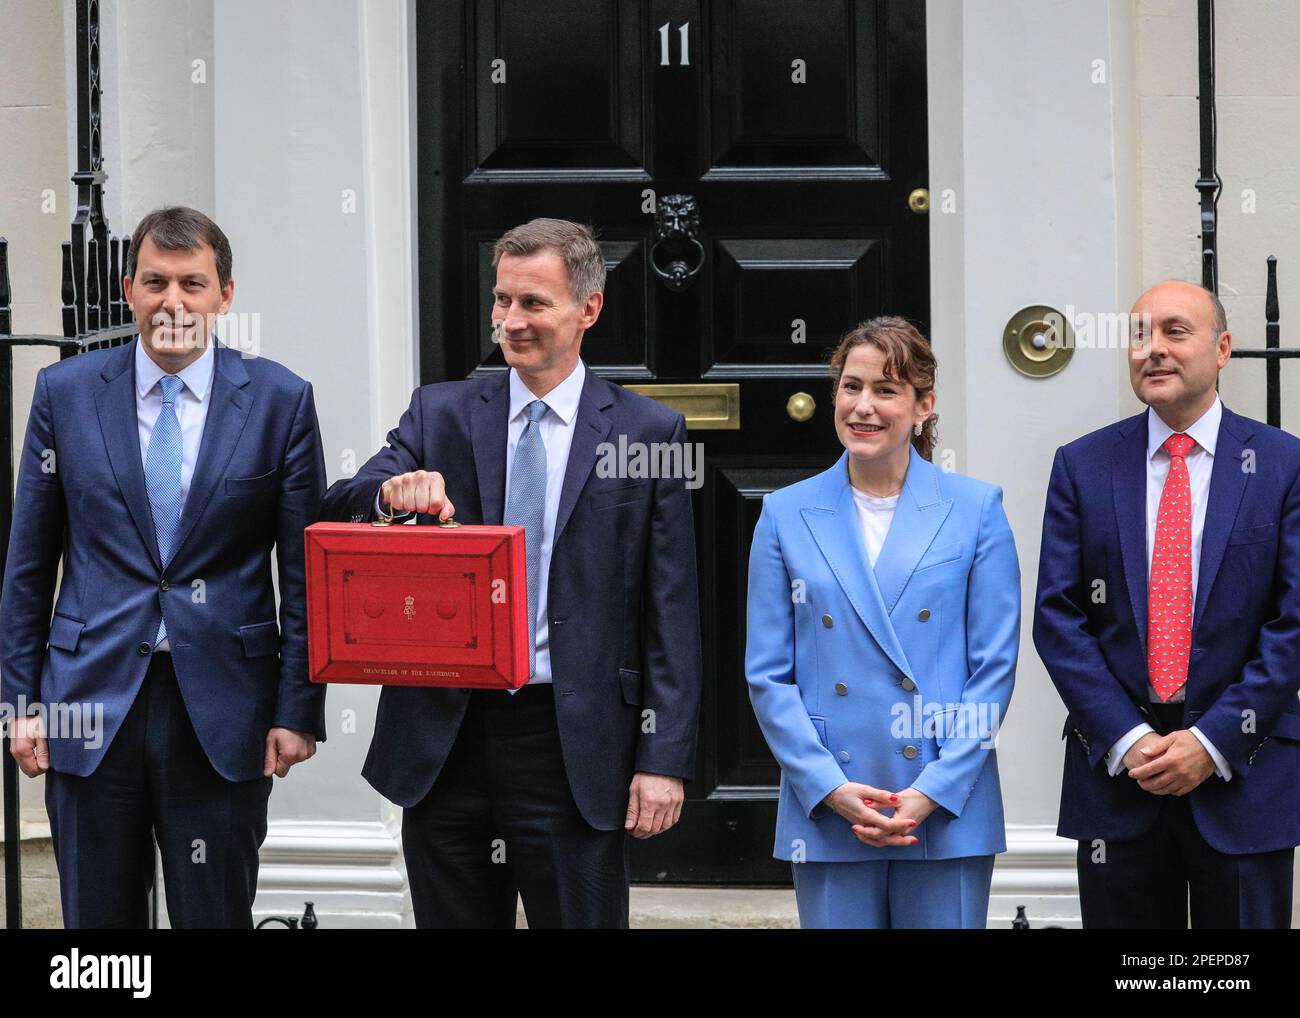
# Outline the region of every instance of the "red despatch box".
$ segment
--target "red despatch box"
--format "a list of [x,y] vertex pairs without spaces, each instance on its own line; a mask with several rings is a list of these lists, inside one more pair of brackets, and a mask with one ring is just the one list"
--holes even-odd
[[361,523],[316,523],[305,529],[309,665],[311,681],[472,688],[511,689],[523,686],[529,678],[530,654],[527,621],[527,574],[522,526],[480,526],[376,525]]

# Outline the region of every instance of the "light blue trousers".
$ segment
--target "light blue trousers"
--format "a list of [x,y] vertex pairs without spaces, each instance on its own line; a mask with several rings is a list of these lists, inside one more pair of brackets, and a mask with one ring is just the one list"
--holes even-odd
[[986,925],[994,855],[937,860],[889,860],[858,862],[805,862],[792,865],[801,928],[846,928],[869,929],[939,928],[983,929]]

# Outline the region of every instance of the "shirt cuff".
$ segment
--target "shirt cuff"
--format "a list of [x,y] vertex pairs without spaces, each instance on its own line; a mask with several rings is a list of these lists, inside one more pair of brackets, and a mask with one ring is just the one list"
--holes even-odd
[[1209,739],[1194,726],[1189,729],[1200,742],[1212,758],[1218,775],[1224,781],[1230,781],[1232,777],[1232,771],[1229,764]]
[[1111,748],[1104,758],[1110,775],[1115,776],[1126,769],[1123,763],[1124,757],[1128,751],[1143,735],[1155,731],[1149,724],[1143,722],[1133,728],[1118,740]]
[[[382,484],[380,488],[376,493],[374,501],[374,510],[376,517],[382,517],[384,514],[381,507],[380,498],[382,491]],[[410,511],[404,511],[399,513],[395,513],[393,517],[394,520],[404,519],[412,514]]]

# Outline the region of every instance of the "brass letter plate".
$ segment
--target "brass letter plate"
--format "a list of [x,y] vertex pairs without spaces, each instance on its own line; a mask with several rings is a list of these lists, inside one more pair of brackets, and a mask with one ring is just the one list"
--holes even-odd
[[738,430],[740,426],[739,383],[695,383],[691,384],[625,384],[628,390],[656,400],[683,414],[689,429],[717,429]]

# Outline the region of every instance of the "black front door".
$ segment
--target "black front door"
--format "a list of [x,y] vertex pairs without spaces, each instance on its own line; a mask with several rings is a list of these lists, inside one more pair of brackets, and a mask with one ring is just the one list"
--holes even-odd
[[824,469],[838,456],[825,358],[844,330],[877,313],[901,314],[927,329],[929,313],[928,233],[921,190],[927,187],[924,3],[912,0],[437,0],[417,7],[421,377],[427,383],[503,368],[489,329],[492,243],[505,229],[538,216],[569,218],[596,226],[609,266],[605,312],[583,342],[583,358],[594,371],[682,408],[703,456],[703,483],[695,495],[706,674],[698,769],[678,828],[633,847],[634,880],[694,883],[783,883],[789,866],[770,859],[779,771],[751,712],[744,674],[746,576],[750,537],[765,493]]

